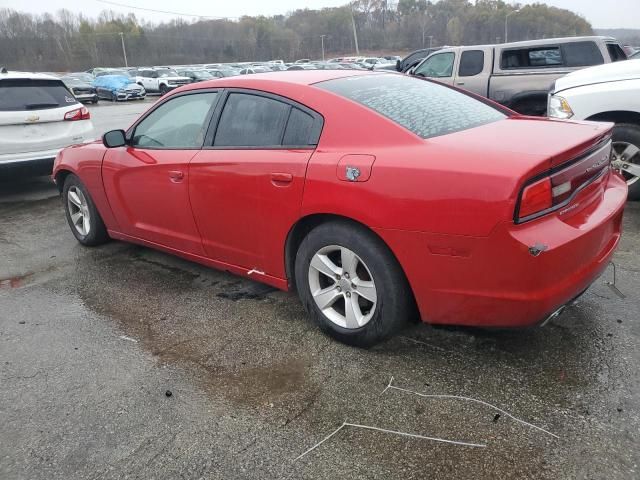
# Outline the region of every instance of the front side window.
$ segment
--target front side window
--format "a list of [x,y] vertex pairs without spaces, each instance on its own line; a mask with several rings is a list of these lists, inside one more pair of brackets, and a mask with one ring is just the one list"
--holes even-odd
[[499,110],[461,92],[437,83],[395,74],[374,75],[349,77],[321,82],[314,85],[361,104],[391,120],[422,138],[429,138],[472,128],[506,118],[506,115]]
[[202,93],[184,95],[171,99],[154,110],[136,126],[132,140],[132,146],[142,148],[201,148],[207,128],[205,124],[209,112],[215,104],[217,97],[217,92],[206,92]]
[[455,56],[453,52],[447,52],[445,53],[435,54],[428,58],[420,65],[416,68],[415,75],[433,78],[442,78],[451,77],[453,71],[453,67]]
[[480,74],[484,68],[484,52],[481,50],[470,50],[463,52],[460,59],[459,76],[462,77],[474,76]]
[[268,147],[281,145],[282,136],[289,113],[290,106],[286,103],[262,96],[242,93],[231,93],[226,101],[215,136],[214,146],[223,147],[227,146],[238,147]]
[[612,62],[615,62],[628,59],[622,48],[618,44],[612,43],[607,43],[607,48]]

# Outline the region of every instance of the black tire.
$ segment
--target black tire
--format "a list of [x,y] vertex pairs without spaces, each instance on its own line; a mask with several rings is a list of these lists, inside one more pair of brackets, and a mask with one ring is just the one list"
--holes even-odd
[[[323,224],[313,229],[303,240],[298,250],[295,261],[295,280],[298,293],[313,322],[324,332],[340,342],[359,347],[370,347],[389,337],[407,323],[414,311],[414,302],[409,285],[402,270],[397,261],[386,245],[379,238],[362,226],[346,221],[336,221]],[[341,326],[329,319],[317,305],[313,297],[309,280],[309,272],[311,261],[316,253],[324,247],[335,245],[347,248],[356,254],[366,266],[375,285],[377,293],[377,301],[370,320],[361,327],[349,329]]]
[[[624,142],[632,144],[639,148],[640,148],[640,127],[639,125],[624,123],[619,123],[614,126],[612,137],[613,142]],[[634,201],[640,201],[640,180],[639,180],[629,186],[628,199]],[[633,163],[637,164],[640,163],[640,153],[633,158]]]
[[117,102],[117,98],[115,94],[112,91],[111,94],[111,101],[113,102]]
[[163,96],[169,91],[168,87],[164,84],[161,84],[159,88],[160,95]]
[[[109,238],[105,225],[87,189],[76,175],[70,174],[65,179],[62,194],[63,203],[67,220],[72,232],[80,244],[87,246],[96,246],[105,243]],[[77,189],[81,191],[86,201],[89,214],[89,224],[88,233],[84,235],[79,232],[72,220],[68,197],[71,188]]]

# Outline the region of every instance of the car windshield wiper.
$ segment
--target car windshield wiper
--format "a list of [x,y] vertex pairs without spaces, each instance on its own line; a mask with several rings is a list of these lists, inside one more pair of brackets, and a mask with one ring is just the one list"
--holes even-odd
[[54,108],[59,107],[59,104],[55,103],[34,103],[30,104],[27,104],[23,107],[27,110],[43,109],[48,108]]

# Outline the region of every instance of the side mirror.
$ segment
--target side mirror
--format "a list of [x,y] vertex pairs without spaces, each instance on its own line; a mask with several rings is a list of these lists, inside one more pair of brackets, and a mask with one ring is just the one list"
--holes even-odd
[[126,145],[126,138],[124,130],[118,129],[120,130],[113,130],[105,133],[102,138],[103,144],[108,148],[113,148],[120,147]]
[[396,71],[400,72],[402,71],[401,64],[401,60],[397,60],[396,62],[396,66],[395,67]]

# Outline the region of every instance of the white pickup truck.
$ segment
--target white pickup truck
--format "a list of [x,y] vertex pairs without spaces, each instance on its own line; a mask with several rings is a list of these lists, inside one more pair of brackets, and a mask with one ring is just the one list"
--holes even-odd
[[612,166],[623,173],[629,187],[629,200],[640,200],[640,60],[626,60],[628,61],[597,66],[573,72],[556,80],[548,97],[548,113],[550,117],[563,119],[615,122],[613,133],[613,149]]
[[158,92],[163,95],[169,91],[185,84],[191,83],[191,79],[187,77],[181,76],[174,70],[169,68],[156,68],[142,68],[138,69],[135,82],[144,87],[147,92]]

